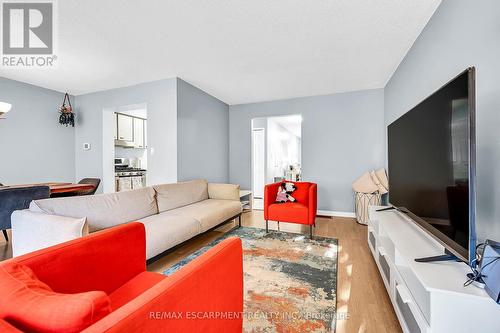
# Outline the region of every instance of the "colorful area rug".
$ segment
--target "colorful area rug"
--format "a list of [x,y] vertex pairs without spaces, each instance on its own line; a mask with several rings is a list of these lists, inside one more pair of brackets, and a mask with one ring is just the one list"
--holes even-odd
[[271,231],[267,234],[261,229],[241,227],[232,231],[187,257],[164,272],[165,275],[170,275],[227,237],[237,236],[242,239],[244,258],[244,332],[332,332],[335,328],[337,269],[337,240],[328,238],[316,237],[311,241],[308,236],[292,233]]

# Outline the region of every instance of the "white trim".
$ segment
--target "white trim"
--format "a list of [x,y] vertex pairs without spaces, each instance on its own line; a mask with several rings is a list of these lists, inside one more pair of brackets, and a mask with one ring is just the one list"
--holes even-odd
[[318,210],[317,213],[317,215],[325,216],[329,216],[344,217],[355,218],[356,216],[354,212],[344,212],[338,211],[322,210]]

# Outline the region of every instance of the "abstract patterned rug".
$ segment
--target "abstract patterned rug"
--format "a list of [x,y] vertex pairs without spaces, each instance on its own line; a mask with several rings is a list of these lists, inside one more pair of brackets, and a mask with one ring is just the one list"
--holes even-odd
[[271,231],[267,234],[261,229],[242,227],[232,231],[187,257],[164,272],[165,275],[170,275],[227,237],[236,236],[240,237],[243,245],[244,295],[244,332],[333,332],[335,328],[337,270],[337,239],[315,237],[312,241],[306,235],[283,232]]

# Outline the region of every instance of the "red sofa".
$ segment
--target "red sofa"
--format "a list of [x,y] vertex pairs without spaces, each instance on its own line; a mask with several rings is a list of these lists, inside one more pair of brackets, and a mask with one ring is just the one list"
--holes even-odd
[[[85,237],[20,256],[0,263],[0,268],[5,272],[9,265],[21,264],[30,268],[35,274],[37,278],[57,293],[72,294],[90,291],[104,291],[110,299],[110,313],[86,328],[83,332],[242,332],[243,290],[242,255],[241,240],[237,238],[228,238],[168,277],[161,274],[146,271],[145,244],[145,233],[143,224],[134,222],[101,231]],[[16,306],[22,309],[22,304],[3,303],[4,314],[0,312],[0,332],[23,332],[22,324],[5,314],[5,307]],[[167,313],[178,313],[175,319],[165,317]],[[59,304],[59,309],[64,309],[66,304]],[[50,328],[51,323],[39,323]]]
[[266,233],[268,230],[268,221],[271,220],[281,222],[297,223],[311,226],[310,227],[310,236],[312,239],[313,233],[312,229],[315,225],[315,221],[317,212],[317,184],[309,182],[294,182],[296,189],[291,195],[297,200],[294,202],[276,203],[276,198],[278,189],[282,182],[277,183],[269,184],[265,186],[264,197],[264,217],[266,221]]

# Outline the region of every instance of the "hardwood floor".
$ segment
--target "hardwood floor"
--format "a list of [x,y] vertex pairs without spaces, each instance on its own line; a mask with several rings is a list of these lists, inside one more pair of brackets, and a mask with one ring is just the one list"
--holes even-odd
[[7,259],[12,257],[12,253],[11,242],[10,242],[12,239],[11,230],[7,230],[8,235],[9,239],[9,242],[6,242],[4,237],[2,233],[0,236],[0,261]]
[[[345,317],[337,320],[337,333],[402,332],[373,258],[367,244],[367,232],[366,227],[357,223],[352,218],[326,217],[318,217],[315,235],[334,238],[339,240],[338,267],[337,308],[339,315]],[[193,239],[177,250],[148,266],[148,270],[162,272],[186,256],[211,242],[235,226],[233,224],[229,224]],[[264,228],[263,212],[255,210],[243,214],[242,225],[246,226]],[[280,231],[309,233],[309,227],[294,224],[280,223]],[[277,223],[270,222],[270,229],[277,229]]]
[[[315,235],[334,238],[339,240],[338,267],[337,308],[339,315],[345,317],[337,319],[337,333],[394,332],[402,332],[380,276],[367,244],[367,235],[366,226],[359,225],[354,219],[334,217],[335,218],[318,217]],[[161,272],[198,249],[208,244],[232,228],[235,224],[228,224],[218,229],[194,238],[173,252],[148,266],[148,270],[152,271]],[[263,212],[255,210],[243,214],[241,225],[264,228]],[[284,231],[308,233],[308,227],[294,224],[280,223],[280,229]],[[0,261],[11,257],[11,248],[2,238],[0,242]],[[277,223],[270,222],[270,229],[277,229]]]

